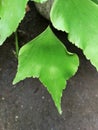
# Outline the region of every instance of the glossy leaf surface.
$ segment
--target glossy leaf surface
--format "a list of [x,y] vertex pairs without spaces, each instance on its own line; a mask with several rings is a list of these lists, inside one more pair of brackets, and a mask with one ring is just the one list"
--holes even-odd
[[91,0],[94,2],[97,4],[98,4],[98,0]]
[[72,76],[74,75],[78,68],[79,63],[78,58],[76,54],[69,53],[64,46],[57,38],[53,33],[49,27],[45,30],[45,31],[36,38],[21,48],[19,55],[19,60],[18,71],[14,80],[14,84],[26,78],[27,77],[35,77],[39,78],[42,83],[46,86],[54,101],[56,106],[58,109],[59,113],[61,113],[61,100],[62,92],[66,85],[66,80],[67,80]]
[[[92,1],[90,0],[55,0],[51,11],[51,20],[53,24],[56,28],[60,30],[65,31],[68,33],[69,33],[69,40],[73,43],[78,47],[82,49],[88,60],[89,58],[91,62],[97,69],[98,71],[98,5]],[[94,1],[97,2],[97,0]]]
[[13,0],[15,1],[11,0],[0,0],[0,45],[4,44],[3,43],[6,39],[6,38],[12,34],[12,32],[16,32],[15,31],[18,26],[20,21],[21,21],[25,14],[25,10],[26,4],[28,0]]

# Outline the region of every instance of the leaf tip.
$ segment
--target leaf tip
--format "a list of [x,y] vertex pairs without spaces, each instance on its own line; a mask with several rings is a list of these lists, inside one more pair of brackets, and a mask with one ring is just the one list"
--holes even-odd
[[59,114],[62,115],[62,111],[61,106],[58,110]]
[[13,80],[12,84],[14,85],[20,81],[19,76],[18,78],[17,74]]
[[57,109],[59,114],[62,115],[62,111],[61,102],[61,98],[59,103],[58,103],[54,101],[55,103],[55,105]]
[[17,83],[16,78],[15,78],[12,83],[14,85]]

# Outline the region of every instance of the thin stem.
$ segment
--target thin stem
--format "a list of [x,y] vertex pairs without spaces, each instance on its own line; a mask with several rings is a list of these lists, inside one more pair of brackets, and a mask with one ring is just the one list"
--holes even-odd
[[18,58],[19,50],[19,46],[18,39],[17,30],[15,33],[15,42],[16,54],[17,59]]

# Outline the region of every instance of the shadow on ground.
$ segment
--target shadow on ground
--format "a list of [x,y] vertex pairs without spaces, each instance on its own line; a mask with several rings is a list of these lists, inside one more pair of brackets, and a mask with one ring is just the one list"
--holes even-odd
[[[90,63],[90,62],[86,60],[82,53],[79,49],[73,50],[78,52],[80,59],[80,66],[78,71],[76,75],[69,80],[67,86],[66,90],[63,92],[62,105],[63,114],[60,116],[57,111],[51,98],[47,91],[43,86],[38,80],[39,79],[27,79],[21,82],[16,85],[12,85],[12,81],[16,73],[17,61],[13,52],[14,48],[14,36],[11,36],[0,49],[0,130],[98,130],[98,74],[95,69]],[[49,22],[39,15],[34,6],[33,6],[31,10],[31,12],[27,13],[26,17],[24,19],[18,30],[19,34],[19,39],[21,44],[24,44],[24,42],[29,40],[33,38],[40,33],[47,27],[48,23]],[[64,33],[55,31],[55,32],[59,37],[62,41],[67,43],[69,50],[73,47],[68,46],[69,42],[65,40],[65,35]]]

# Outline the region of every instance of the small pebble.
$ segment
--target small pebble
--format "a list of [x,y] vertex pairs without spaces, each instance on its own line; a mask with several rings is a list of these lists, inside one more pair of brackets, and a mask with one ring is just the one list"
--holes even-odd
[[16,122],[19,118],[16,114],[15,119]]
[[98,98],[98,94],[96,94],[95,97]]
[[21,109],[22,108],[25,106],[21,105]]
[[5,99],[3,96],[2,98],[3,102]]
[[31,105],[30,109],[32,110],[33,108]]
[[42,95],[42,99],[45,99],[44,95],[43,97]]

